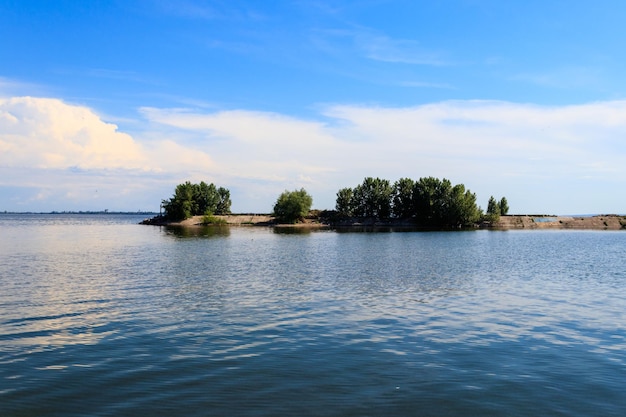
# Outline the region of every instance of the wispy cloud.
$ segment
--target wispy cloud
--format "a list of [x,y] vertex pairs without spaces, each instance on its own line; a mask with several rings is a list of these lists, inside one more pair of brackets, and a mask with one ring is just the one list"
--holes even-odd
[[442,66],[451,64],[448,60],[444,58],[443,53],[430,50],[422,45],[419,41],[403,39],[394,39],[384,35],[376,35],[368,33],[358,33],[355,37],[356,44],[364,53],[366,57],[373,60],[391,63],[396,63],[416,65]]
[[454,89],[453,85],[446,83],[425,82],[423,81],[401,81],[397,84],[404,87],[421,88],[445,89]]
[[333,55],[351,53],[368,60],[396,64],[421,65],[428,66],[445,66],[454,64],[443,51],[436,51],[417,40],[393,38],[383,33],[366,28],[357,27],[338,29],[316,29],[311,32],[311,43],[320,50]]
[[20,95],[25,91],[38,92],[43,94],[46,89],[42,86],[35,84],[18,80],[11,78],[11,79],[0,76],[0,98],[4,97],[8,97]]
[[118,70],[109,69],[101,68],[93,68],[85,71],[84,74],[91,77],[98,78],[103,78],[115,80],[119,80],[136,82],[150,84],[162,84],[154,79],[146,77],[145,75],[137,73],[136,71]]
[[558,68],[541,72],[527,72],[518,74],[511,77],[512,80],[521,81],[544,87],[563,89],[596,89],[601,88],[604,84],[602,73],[598,68],[590,67],[568,67]]

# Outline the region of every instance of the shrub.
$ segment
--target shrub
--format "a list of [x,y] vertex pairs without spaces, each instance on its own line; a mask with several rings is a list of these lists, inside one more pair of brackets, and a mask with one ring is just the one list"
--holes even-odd
[[284,191],[278,198],[274,206],[273,213],[279,222],[288,223],[295,223],[304,219],[308,214],[312,205],[312,197],[303,189],[291,191]]

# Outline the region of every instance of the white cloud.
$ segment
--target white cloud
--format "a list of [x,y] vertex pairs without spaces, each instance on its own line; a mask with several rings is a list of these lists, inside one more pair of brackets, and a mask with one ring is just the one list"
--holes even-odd
[[148,162],[142,153],[141,148],[129,135],[117,131],[117,126],[102,121],[96,114],[84,107],[67,105],[59,100],[27,97],[0,100],[0,148],[4,150],[0,156],[0,164],[4,166],[26,166],[40,168],[66,168],[70,167],[91,168],[130,168],[134,169],[147,168]]
[[218,165],[243,187],[252,187],[248,181],[259,181],[265,184],[270,195],[283,188],[305,186],[323,197],[317,200],[321,208],[333,208],[335,191],[346,186],[354,186],[366,176],[381,176],[393,181],[404,176],[415,178],[430,175],[449,178],[482,193],[508,192],[518,187],[533,196],[533,187],[539,194],[544,184],[564,184],[579,180],[612,181],[626,173],[622,161],[626,152],[618,140],[626,131],[626,102],[605,102],[576,106],[548,107],[489,101],[452,101],[407,108],[389,108],[365,106],[329,106],[318,121],[303,120],[273,113],[238,111],[207,113],[161,109],[144,109],[144,113],[151,121],[178,128],[186,132],[196,132],[211,150]]
[[[624,171],[623,165],[618,158],[624,156],[624,148],[614,140],[626,133],[626,121],[618,116],[626,111],[626,102],[614,102],[551,108],[508,103],[475,101],[471,102],[447,102],[406,109],[383,109],[339,107],[330,110],[329,115],[349,121],[353,125],[349,130],[351,136],[361,137],[375,142],[377,138],[386,138],[378,152],[383,153],[386,149],[402,149],[403,155],[409,155],[423,167],[430,167],[438,171],[447,170],[451,176],[459,178],[481,172],[496,172],[500,175],[533,177],[540,175],[554,178],[568,176],[596,175],[606,176],[606,172]],[[431,158],[437,160],[459,160],[460,164],[447,164],[442,167],[432,166]],[[593,166],[603,166],[602,170],[593,171]],[[615,148],[607,153],[607,147]]]
[[0,165],[6,167],[24,167],[44,169],[59,169],[78,168],[84,170],[134,170],[159,172],[177,170],[200,170],[208,168],[212,165],[211,159],[207,154],[160,137],[147,144],[143,144],[129,134],[119,131],[115,124],[105,122],[89,108],[65,103],[57,99],[25,97],[16,97],[8,99],[0,99],[0,151]]
[[[270,211],[274,200],[282,190],[304,187],[312,194],[316,208],[333,208],[336,190],[357,185],[366,176],[377,176],[394,181],[402,177],[437,176],[463,183],[486,202],[490,194],[507,195],[514,211],[581,212],[619,211],[626,203],[615,187],[624,188],[626,148],[621,139],[626,133],[626,101],[589,103],[584,105],[552,107],[491,101],[451,101],[404,108],[337,105],[326,107],[316,119],[303,119],[276,113],[240,110],[211,112],[195,110],[142,108],[144,129],[132,136],[103,121],[91,110],[52,99],[15,98],[0,101],[0,166],[3,176],[0,186],[30,187],[34,190],[31,196],[61,201],[60,194],[77,200],[116,201],[130,205],[129,209],[143,208],[136,201],[159,200],[169,197],[175,185],[185,180],[214,182],[232,190],[234,211]],[[19,174],[10,179],[8,173]]]
[[[0,99],[0,186],[3,190],[21,188],[31,191],[20,193],[14,200],[0,199],[11,206],[2,209],[28,210],[69,209],[100,209],[105,202],[111,208],[123,209],[125,204],[130,204],[129,210],[158,208],[160,199],[168,197],[172,184],[193,177],[209,177],[214,164],[208,154],[188,146],[160,137],[144,142],[120,131],[116,125],[104,121],[91,110],[83,106],[71,105],[57,99],[26,97]],[[154,189],[163,190],[163,183],[167,184],[168,191],[158,196],[154,196]],[[151,204],[144,199],[143,195],[151,195],[154,200]],[[130,201],[142,201],[139,207]],[[38,200],[41,205],[36,209]]]
[[227,111],[212,113],[195,113],[178,109],[165,109],[143,108],[142,113],[153,122],[186,130],[198,132],[207,149],[211,149],[212,154],[220,155],[215,162],[235,176],[251,178],[273,178],[285,180],[296,177],[302,173],[306,173],[332,170],[322,159],[322,154],[330,147],[334,146],[336,139],[327,131],[322,123],[301,120],[273,113],[246,111]]

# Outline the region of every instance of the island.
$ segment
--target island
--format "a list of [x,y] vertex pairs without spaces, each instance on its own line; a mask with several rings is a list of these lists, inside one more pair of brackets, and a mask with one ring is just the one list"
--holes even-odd
[[262,226],[319,229],[329,228],[338,229],[360,228],[373,231],[388,228],[411,230],[457,230],[480,229],[500,230],[529,229],[626,230],[626,216],[615,214],[592,215],[588,216],[536,215],[510,215],[507,198],[490,196],[485,213],[478,205],[476,195],[462,184],[453,184],[450,180],[431,177],[422,177],[417,180],[402,178],[394,182],[380,178],[366,177],[362,183],[352,188],[346,187],[338,190],[335,208],[331,210],[311,210],[313,199],[304,188],[291,191],[285,190],[277,199],[271,214],[231,214],[230,190],[203,181],[196,185],[188,181],[177,186],[172,197],[161,202],[163,212],[154,218],[145,220],[143,224],[174,226]]

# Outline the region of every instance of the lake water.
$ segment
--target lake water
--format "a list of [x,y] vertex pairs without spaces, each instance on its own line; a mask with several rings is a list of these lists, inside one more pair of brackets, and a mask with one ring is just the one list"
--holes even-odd
[[332,232],[282,233],[266,228],[201,229],[195,232],[137,224],[143,217],[116,215],[4,215],[0,215],[0,416],[625,416],[626,411],[626,232],[552,231],[512,231],[349,233]]

